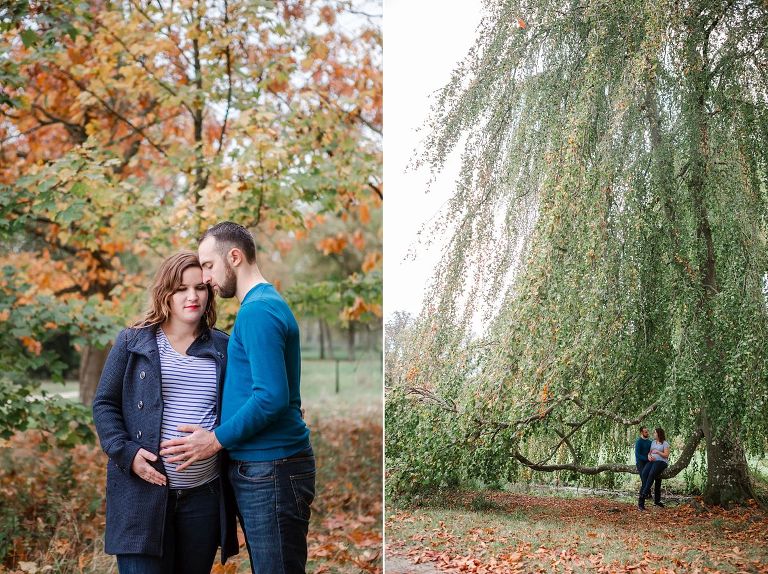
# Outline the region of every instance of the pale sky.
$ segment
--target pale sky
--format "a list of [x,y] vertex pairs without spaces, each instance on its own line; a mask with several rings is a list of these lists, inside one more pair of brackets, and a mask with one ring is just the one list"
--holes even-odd
[[[407,311],[415,315],[420,311],[424,292],[440,254],[438,244],[426,249],[416,243],[418,232],[423,224],[435,216],[451,194],[454,180],[459,169],[456,152],[429,194],[425,193],[428,170],[404,172],[424,136],[415,131],[424,124],[431,104],[430,96],[448,82],[452,71],[473,44],[482,13],[480,0],[464,0],[460,3],[435,0],[384,0],[384,178],[385,186],[384,217],[384,306],[385,320],[396,311]],[[416,258],[404,260],[415,249]]]

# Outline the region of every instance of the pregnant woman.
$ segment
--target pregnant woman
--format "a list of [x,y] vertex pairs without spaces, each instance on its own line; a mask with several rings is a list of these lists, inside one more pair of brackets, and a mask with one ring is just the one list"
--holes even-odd
[[106,362],[93,403],[94,420],[102,448],[109,458],[107,466],[105,551],[117,555],[119,574],[209,574],[218,546],[222,546],[222,562],[238,551],[233,500],[223,469],[225,452],[196,462],[182,472],[158,456],[160,441],[181,436],[179,425],[196,425],[211,430],[217,423],[220,411],[219,398],[225,370],[227,335],[214,329],[216,314],[212,288],[204,283],[197,255],[192,252],[181,252],[166,259],[159,268],[151,291],[149,308],[143,320],[119,334]]

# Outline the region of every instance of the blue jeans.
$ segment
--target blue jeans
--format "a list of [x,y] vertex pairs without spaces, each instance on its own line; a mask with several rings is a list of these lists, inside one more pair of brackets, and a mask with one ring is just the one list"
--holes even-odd
[[122,554],[117,556],[119,574],[209,574],[211,570],[220,541],[219,498],[220,482],[218,478],[206,484],[189,489],[177,490],[169,490],[165,519],[163,538],[163,556],[159,557],[141,554]]
[[645,466],[642,472],[642,484],[639,497],[639,505],[644,508],[644,498],[650,494],[651,483],[655,483],[654,488],[654,501],[657,505],[661,500],[661,481],[660,474],[667,468],[668,464],[662,461],[649,461]]
[[311,447],[290,457],[272,461],[258,462],[231,460],[229,470],[230,480],[237,502],[240,521],[246,537],[252,572],[256,574],[304,574],[307,560],[307,537],[312,503],[315,491],[315,459]]

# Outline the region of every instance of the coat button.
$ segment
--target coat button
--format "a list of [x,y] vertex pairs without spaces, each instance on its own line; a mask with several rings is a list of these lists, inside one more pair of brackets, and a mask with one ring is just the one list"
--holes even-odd
[[142,435],[142,431],[140,429],[138,432],[137,430],[136,437],[138,439],[140,439]]
[[137,405],[138,409],[142,409],[144,405],[143,401],[139,401]]
[[146,375],[145,371],[141,371],[139,377],[140,375],[140,379],[144,380]]

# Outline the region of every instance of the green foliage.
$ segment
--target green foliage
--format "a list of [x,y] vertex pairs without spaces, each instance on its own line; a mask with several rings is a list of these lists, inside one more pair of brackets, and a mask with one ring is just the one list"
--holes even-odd
[[[380,312],[380,302],[382,298],[382,276],[380,270],[367,273],[354,273],[341,280],[326,280],[310,282],[299,282],[288,288],[284,294],[286,299],[299,316],[326,318],[345,324],[352,318],[359,321],[368,322],[375,320]],[[368,304],[359,313],[349,314],[342,314],[340,320],[339,309],[353,309],[357,300],[372,302],[375,308]]]
[[[5,439],[9,438],[15,433],[33,429],[46,432],[52,443],[60,447],[72,447],[83,442],[91,443],[95,437],[91,424],[92,416],[89,408],[81,404],[41,391],[33,385],[16,385],[5,379],[0,379],[0,438]],[[42,443],[42,449],[48,443]]]
[[[761,3],[588,3],[562,7],[536,1],[488,3],[488,19],[473,49],[438,96],[422,161],[432,169],[440,169],[459,141],[466,141],[456,190],[436,228],[452,233],[433,285],[433,297],[414,326],[413,377],[393,383],[428,390],[437,397],[431,409],[453,396],[457,410],[483,433],[473,448],[480,460],[454,456],[454,472],[483,471],[486,454],[502,469],[515,451],[538,463],[557,464],[574,461],[583,466],[627,461],[638,422],[665,428],[669,437],[685,437],[708,419],[707,441],[721,433],[735,434],[748,453],[759,455],[768,449],[768,310],[765,288],[768,275],[768,87],[759,69],[768,58],[761,30],[768,21],[768,9]],[[451,372],[463,371],[470,362],[460,393],[447,381]],[[410,449],[420,449],[425,436],[413,434]],[[485,316],[483,333],[472,332]],[[493,432],[506,424],[515,432]]]

